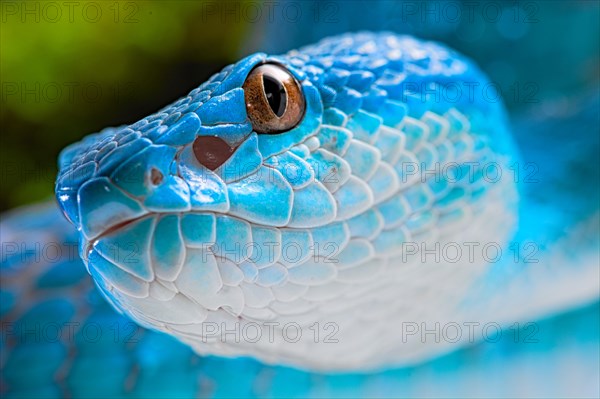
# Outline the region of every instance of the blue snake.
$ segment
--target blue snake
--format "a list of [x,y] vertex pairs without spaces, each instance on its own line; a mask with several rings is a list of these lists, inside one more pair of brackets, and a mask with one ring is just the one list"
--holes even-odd
[[[578,268],[565,270],[558,255],[573,243],[568,238],[553,236],[557,249],[528,267],[528,255],[514,249],[514,241],[535,237],[522,227],[525,205],[514,169],[520,159],[501,100],[490,94],[488,79],[469,59],[439,44],[388,33],[361,33],[338,36],[281,56],[256,53],[228,66],[182,98],[138,122],[90,135],[61,152],[55,192],[65,222],[52,204],[33,209],[30,222],[17,227],[16,218],[3,220],[3,242],[52,243],[66,256],[23,261],[23,250],[5,246],[2,271],[3,368],[2,391],[17,396],[291,396],[395,395],[415,382],[402,373],[424,362],[461,363],[469,352],[456,350],[481,340],[483,325],[503,328],[516,322],[538,320],[562,308],[597,300],[598,286],[592,242],[581,254]],[[551,299],[547,294],[565,286],[578,288]],[[575,236],[584,235],[589,222],[576,225]]]

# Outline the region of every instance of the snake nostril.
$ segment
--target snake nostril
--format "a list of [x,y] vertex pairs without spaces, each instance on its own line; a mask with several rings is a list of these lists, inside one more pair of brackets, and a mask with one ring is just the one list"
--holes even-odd
[[153,185],[160,185],[162,182],[164,177],[162,173],[157,169],[156,168],[152,168],[150,172],[150,180]]
[[214,136],[198,136],[193,143],[193,151],[196,158],[200,163],[209,169],[214,171],[216,169],[228,160],[235,150],[221,138]]

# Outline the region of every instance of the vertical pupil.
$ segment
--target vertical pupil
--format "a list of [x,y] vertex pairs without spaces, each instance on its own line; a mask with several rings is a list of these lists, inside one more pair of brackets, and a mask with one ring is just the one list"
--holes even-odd
[[287,102],[286,94],[284,86],[282,85],[280,81],[268,75],[264,74],[263,77],[263,84],[266,98],[271,108],[277,117],[281,117],[284,113],[286,108]]

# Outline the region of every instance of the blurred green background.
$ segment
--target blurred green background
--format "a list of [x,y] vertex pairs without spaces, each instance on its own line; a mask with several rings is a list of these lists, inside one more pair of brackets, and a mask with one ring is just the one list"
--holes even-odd
[[[598,81],[600,34],[598,23],[600,10],[598,1],[457,2],[369,1],[242,1],[103,1],[75,2],[3,1],[0,37],[0,74],[2,90],[0,160],[0,211],[51,196],[56,172],[56,157],[64,146],[104,127],[134,122],[185,94],[222,67],[249,53],[260,50],[279,53],[332,34],[360,30],[390,30],[444,42],[475,59],[501,88],[512,114],[533,108],[545,113],[569,110],[568,98],[574,93],[597,90]],[[562,104],[558,109],[547,104]]]

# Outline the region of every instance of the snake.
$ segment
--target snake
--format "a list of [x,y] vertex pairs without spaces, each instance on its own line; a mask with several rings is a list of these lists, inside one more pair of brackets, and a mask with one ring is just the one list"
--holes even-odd
[[[332,37],[283,55],[252,54],[224,68],[179,100],[132,124],[103,130],[65,148],[59,156],[59,172],[55,185],[56,203],[30,209],[31,221],[19,228],[4,220],[3,241],[47,242],[72,251],[68,260],[37,259],[35,267],[23,266],[23,249],[3,257],[2,320],[18,321],[3,329],[3,345],[11,349],[3,357],[2,391],[28,396],[124,396],[246,396],[248,385],[254,394],[274,393],[264,380],[276,370],[294,382],[279,394],[314,394],[309,375],[372,375],[433,360],[473,343],[464,326],[505,326],[515,321],[547,314],[554,302],[571,303],[595,297],[597,285],[587,272],[573,273],[580,288],[571,297],[552,302],[545,293],[568,280],[563,272],[543,279],[537,269],[517,264],[510,249],[522,218],[523,200],[513,167],[520,159],[503,102],[490,91],[490,80],[470,59],[438,43],[390,33],[361,32]],[[543,296],[521,287],[532,279],[547,282]],[[59,226],[60,239],[53,238],[48,225]],[[58,330],[59,340],[38,339]],[[48,356],[24,365],[42,351]]]

